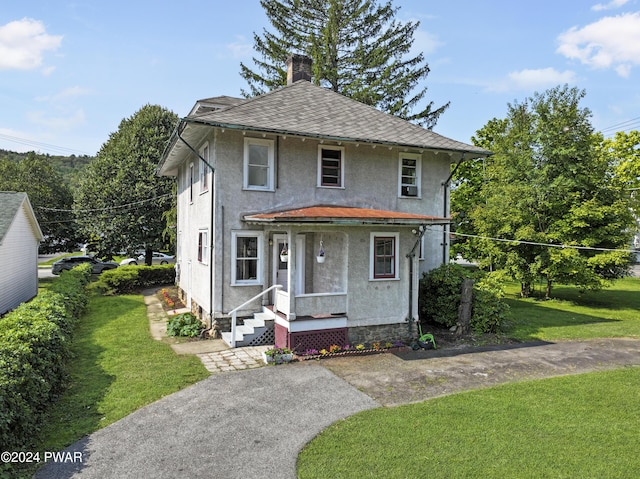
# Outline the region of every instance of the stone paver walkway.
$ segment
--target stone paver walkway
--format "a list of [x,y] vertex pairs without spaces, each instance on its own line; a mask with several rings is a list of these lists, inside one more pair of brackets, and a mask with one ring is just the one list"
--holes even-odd
[[252,346],[248,347],[236,348],[208,353],[197,354],[205,366],[211,373],[215,373],[256,368],[258,367],[265,366],[262,356],[262,352],[267,350],[270,346]]
[[[216,373],[257,368],[266,365],[262,358],[262,352],[267,350],[271,346],[259,346],[236,348],[231,348],[220,339],[207,340],[170,344],[177,354],[196,354],[210,373]],[[143,292],[149,318],[151,334],[153,338],[161,341],[167,338],[166,333],[166,322],[170,315],[165,312],[160,301],[157,296],[157,289],[150,289]],[[184,311],[180,309],[177,313]]]

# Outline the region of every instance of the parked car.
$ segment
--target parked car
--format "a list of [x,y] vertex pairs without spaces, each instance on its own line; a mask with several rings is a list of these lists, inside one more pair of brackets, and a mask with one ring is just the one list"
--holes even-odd
[[[175,256],[173,256],[158,252],[152,252],[152,265],[175,263]],[[141,254],[136,258],[127,258],[121,261],[119,265],[133,265],[144,264],[145,260],[145,255]]]
[[117,262],[107,261],[102,261],[90,256],[68,256],[60,259],[53,263],[52,268],[52,273],[57,275],[65,270],[69,270],[83,263],[90,263],[92,267],[92,274],[99,274],[106,270],[118,268]]

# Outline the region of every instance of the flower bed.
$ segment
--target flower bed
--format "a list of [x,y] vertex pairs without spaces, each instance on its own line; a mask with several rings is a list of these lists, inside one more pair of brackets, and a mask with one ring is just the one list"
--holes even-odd
[[327,349],[318,350],[312,349],[308,350],[303,353],[297,355],[299,360],[320,359],[353,355],[361,355],[399,352],[410,348],[403,343],[398,341],[393,343],[389,342],[374,342],[370,344],[359,344],[354,346],[350,345],[341,346],[337,345],[332,345]]

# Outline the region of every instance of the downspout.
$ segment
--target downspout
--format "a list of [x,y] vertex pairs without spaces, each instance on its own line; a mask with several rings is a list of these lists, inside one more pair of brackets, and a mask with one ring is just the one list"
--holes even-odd
[[415,285],[414,284],[414,261],[416,248],[418,247],[426,230],[426,226],[422,225],[416,230],[412,230],[416,233],[418,233],[418,237],[412,249],[406,256],[409,260],[409,283],[408,306],[408,315],[407,319],[408,325],[408,337],[413,338],[412,324],[413,322],[413,293]]
[[[449,212],[449,185],[453,176],[456,172],[460,165],[465,159],[465,153],[463,153],[460,159],[456,164],[454,168],[450,173],[446,180],[442,183],[444,191],[443,192],[443,217],[447,219]],[[442,255],[442,264],[447,264],[448,260],[448,254],[447,247],[449,239],[448,236],[449,231],[450,223],[443,225],[443,232]]]

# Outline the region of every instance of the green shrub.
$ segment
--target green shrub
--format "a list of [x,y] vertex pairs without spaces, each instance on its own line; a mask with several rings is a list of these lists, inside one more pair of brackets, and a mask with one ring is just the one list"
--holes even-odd
[[432,321],[450,328],[458,323],[458,309],[460,304],[462,284],[465,279],[474,279],[471,326],[475,333],[496,332],[507,317],[509,309],[507,304],[503,301],[504,293],[496,276],[473,270],[454,264],[443,265],[425,274],[420,283],[419,299],[420,315],[423,321]]
[[105,294],[126,294],[138,291],[142,289],[158,285],[171,284],[175,282],[175,269],[173,264],[168,265],[148,266],[141,266],[135,265],[123,266],[110,270],[105,271],[101,274],[99,279],[94,283],[93,287],[97,288]]
[[203,324],[197,317],[190,313],[182,313],[169,319],[167,323],[167,336],[192,337],[198,337],[204,328]]
[[42,292],[30,302],[24,303],[0,320],[0,444],[3,450],[28,450],[37,434],[40,425],[46,420],[45,413],[47,406],[65,386],[65,363],[70,353],[70,343],[75,322],[88,301],[85,285],[89,282],[90,268],[87,264],[66,272],[55,279],[48,291]]

